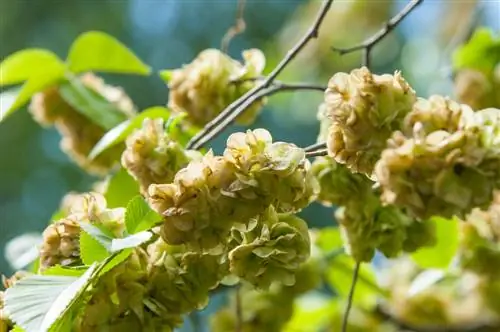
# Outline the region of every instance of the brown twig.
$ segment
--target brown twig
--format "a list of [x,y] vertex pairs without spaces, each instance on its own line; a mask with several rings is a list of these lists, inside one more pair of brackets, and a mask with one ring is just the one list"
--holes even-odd
[[328,154],[328,150],[326,149],[321,149],[323,150],[318,150],[314,151],[306,152],[306,157],[310,157],[327,156]]
[[361,262],[357,262],[354,269],[353,274],[352,281],[347,301],[347,305],[344,313],[341,332],[347,332],[348,320],[351,307],[352,307],[354,294],[355,293],[355,289],[357,282],[361,265]]
[[[219,115],[207,124],[187,145],[187,149],[197,149],[201,147],[220,133],[236,118],[235,113],[241,113],[256,100],[255,96],[259,94],[263,90],[272,89],[271,85],[276,78],[306,45],[313,39],[317,38],[320,27],[334,0],[324,0],[321,8],[314,22],[307,32],[299,41],[285,56],[269,75],[265,78],[261,84],[258,84],[223,110]],[[248,100],[253,100],[250,104]]]
[[304,148],[304,151],[307,152],[311,152],[319,150],[322,150],[327,148],[327,146],[326,142],[320,142],[308,146]]
[[368,67],[370,63],[370,55],[371,49],[383,39],[404,20],[405,17],[409,14],[419,5],[424,1],[422,0],[412,0],[395,16],[385,23],[384,27],[378,31],[373,35],[360,44],[347,48],[340,48],[332,47],[332,49],[342,55],[354,52],[359,50],[363,50],[363,65]]
[[221,42],[221,48],[222,52],[227,53],[229,46],[231,41],[235,36],[244,32],[246,28],[246,23],[244,19],[244,12],[246,0],[238,0],[238,5],[237,9],[235,22],[233,26],[231,26],[225,34]]

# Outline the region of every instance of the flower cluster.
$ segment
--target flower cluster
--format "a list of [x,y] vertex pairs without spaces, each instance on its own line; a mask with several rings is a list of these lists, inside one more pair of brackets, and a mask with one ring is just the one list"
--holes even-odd
[[[188,113],[190,121],[197,125],[203,126],[216,116],[227,106],[255,86],[256,82],[246,79],[258,77],[263,71],[265,64],[265,58],[261,50],[253,49],[243,52],[244,65],[232,59],[227,55],[216,49],[207,49],[200,53],[194,61],[180,69],[171,71],[168,85],[170,90],[169,97],[169,106],[174,110]],[[263,105],[263,101],[256,101],[245,113],[238,117],[237,121],[241,124],[249,124],[253,122]]]
[[147,118],[144,122],[141,128],[128,137],[126,143],[126,149],[123,153],[121,159],[123,167],[130,173],[139,184],[141,193],[146,194],[150,184],[171,183],[173,180],[177,171],[186,166],[189,161],[194,158],[201,157],[197,152],[184,150],[180,144],[170,138],[164,127],[164,120],[160,118],[156,119],[151,119]]
[[366,67],[353,70],[350,74],[344,73],[337,73],[330,80],[325,95],[326,112],[332,121],[327,142],[330,155],[339,163],[346,164],[348,168],[354,172],[360,172],[371,176],[375,164],[393,131],[400,128],[402,120],[411,109],[413,104],[416,100],[416,94],[398,71],[393,75],[374,75]]
[[162,227],[162,235],[166,242],[172,244],[180,244],[187,243],[197,248],[209,249],[225,243],[230,229],[236,223],[246,223],[253,217],[265,211],[268,206],[274,205],[278,212],[295,212],[308,205],[315,195],[317,183],[309,171],[310,166],[302,150],[291,144],[279,142],[272,143],[270,134],[263,129],[230,135],[224,156],[213,156],[210,152],[200,160],[193,161],[177,173],[172,183],[149,186],[149,202],[153,209],[164,216],[164,223]]
[[[44,125],[54,125],[60,133],[62,137],[60,144],[62,150],[70,156],[79,166],[88,171],[95,174],[103,174],[118,162],[123,146],[119,145],[109,149],[94,159],[90,160],[88,155],[92,149],[105,133],[105,129],[90,120],[65,101],[60,94],[58,88],[50,88],[34,96],[30,106],[30,110],[35,120]],[[98,94],[114,105],[120,111],[129,117],[135,113],[135,109],[131,101],[120,88],[118,88],[106,85],[101,79],[91,74],[87,74],[79,78],[84,86]]]
[[440,96],[433,96],[428,100],[420,99],[405,119],[404,133],[395,132],[388,144],[376,166],[375,173],[382,189],[382,200],[386,203],[390,203],[405,207],[413,215],[423,219],[436,215],[447,217],[455,215],[461,217],[475,207],[486,207],[491,203],[493,189],[498,186],[498,178],[500,166],[497,150],[497,129],[500,124],[500,110],[492,109],[479,111],[475,113],[466,105],[461,105]]

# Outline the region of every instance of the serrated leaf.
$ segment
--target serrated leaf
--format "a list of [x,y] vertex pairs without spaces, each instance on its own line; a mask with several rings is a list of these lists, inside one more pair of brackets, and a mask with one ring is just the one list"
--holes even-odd
[[105,260],[110,254],[106,248],[97,240],[85,231],[80,232],[80,256],[84,264],[89,265],[95,262],[99,262]]
[[63,99],[76,110],[93,122],[105,129],[108,130],[127,119],[127,116],[122,112],[113,104],[107,100],[101,95],[93,90],[85,86],[80,80],[71,78],[67,83],[61,85],[59,89],[60,94]]
[[459,243],[459,221],[455,219],[449,219],[438,217],[432,217],[430,222],[434,222],[436,227],[436,245],[432,247],[424,247],[411,254],[412,259],[422,268],[432,268],[445,269],[450,265],[458,249]]
[[127,74],[133,74],[146,75],[150,73],[150,68],[145,64],[129,49],[119,41],[113,37],[103,32],[97,31],[90,31],[80,35],[73,43],[70,49],[67,59],[67,63],[71,71],[78,73],[89,71],[107,72]]
[[154,234],[148,231],[144,231],[139,233],[138,233],[122,238],[113,239],[111,245],[111,252],[117,252],[124,249],[133,248],[137,247],[151,239]]
[[93,148],[89,155],[89,158],[93,159],[106,150],[122,142],[136,129],[141,128],[144,119],[149,118],[153,119],[158,118],[168,119],[170,115],[170,111],[166,107],[156,106],[145,110],[133,118],[125,121],[119,124],[107,132]]
[[109,260],[99,273],[98,276],[101,276],[105,274],[120,264],[124,261],[130,256],[133,251],[134,250],[129,248],[129,249],[122,250],[121,252],[117,253],[115,253],[111,260]]
[[39,49],[25,49],[14,53],[5,58],[0,64],[0,86],[15,84],[21,83],[33,77],[39,77],[44,76],[52,72],[64,72],[65,68],[65,64],[54,53],[47,50]]
[[109,252],[111,251],[111,245],[113,238],[113,237],[108,234],[107,234],[100,228],[92,224],[84,222],[80,222],[79,224],[82,230],[94,239],[99,243]]
[[453,65],[455,69],[468,68],[480,70],[487,74],[491,73],[495,67],[500,61],[500,38],[495,38],[495,37],[492,31],[485,28],[478,28],[468,42],[457,49],[453,55]]
[[104,195],[106,199],[108,208],[126,207],[128,203],[131,199],[139,194],[139,187],[137,183],[128,173],[125,169],[121,168],[118,172],[111,176],[108,185],[105,195]]
[[125,223],[128,234],[133,234],[139,232],[150,229],[162,219],[161,215],[160,215],[150,208],[142,196],[138,195],[128,202],[125,214]]
[[55,71],[47,72],[45,74],[32,77],[25,82],[20,89],[16,99],[10,106],[10,107],[6,112],[2,111],[3,114],[9,115],[23,106],[38,92],[42,91],[49,87],[57,84],[64,79],[65,72],[63,68],[59,71]]
[[[342,297],[346,298],[349,292],[355,267],[354,259],[344,254],[337,256],[329,262],[329,266],[327,272],[327,280],[331,287]],[[378,296],[387,296],[387,292],[380,288],[377,284],[375,274],[370,265],[371,264],[363,263],[360,268],[356,285],[356,289],[354,295],[354,303],[355,303],[361,306],[372,307],[376,302]]]
[[33,262],[38,258],[39,254],[38,246],[41,244],[43,239],[41,234],[37,233],[27,233],[16,237],[8,241],[5,247],[5,257],[6,259],[14,270],[20,270],[24,268]]
[[61,276],[35,275],[24,278],[17,282],[14,287],[7,289],[5,293],[5,303],[4,308],[8,316],[18,325],[28,332],[43,332],[55,330],[61,331],[58,327],[64,326],[67,321],[71,319],[69,312],[75,307],[83,292],[89,285],[97,265],[92,265],[80,278]]
[[81,276],[87,271],[87,267],[83,266],[84,267],[63,267],[60,265],[55,265],[43,271],[42,275],[66,276],[76,277],[80,277]]
[[172,74],[172,70],[162,70],[158,73],[160,77],[160,78],[166,82],[167,83],[171,80]]
[[0,122],[2,121],[10,115],[16,110],[12,108],[12,104],[13,106],[21,90],[19,87],[15,87],[4,91],[0,93]]

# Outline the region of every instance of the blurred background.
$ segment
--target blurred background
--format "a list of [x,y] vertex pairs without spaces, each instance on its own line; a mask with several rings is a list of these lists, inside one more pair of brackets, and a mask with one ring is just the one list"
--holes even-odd
[[[33,47],[50,49],[64,59],[71,43],[80,33],[91,30],[100,30],[113,35],[130,47],[145,62],[155,70],[175,68],[189,62],[202,50],[208,48],[219,48],[223,35],[234,22],[238,0],[78,0],[69,1],[47,0],[32,1],[22,0],[0,0],[0,60],[23,48]],[[3,249],[8,240],[24,233],[39,233],[44,229],[64,194],[69,191],[88,191],[95,180],[76,167],[58,147],[59,137],[55,129],[44,129],[38,126],[26,111],[19,111],[0,125],[0,270],[1,274],[10,275],[13,271],[5,259]],[[395,70],[402,70],[404,76],[422,97],[436,93],[453,96],[453,75],[450,64],[450,57],[455,47],[467,39],[474,26],[483,25],[500,32],[500,0],[426,0],[397,29],[373,50],[372,70],[378,73],[391,73]],[[355,53],[341,57],[330,50],[331,46],[346,47],[360,42],[381,27],[383,23],[400,10],[408,2],[397,0],[336,0],[326,19],[318,41],[313,41],[279,79],[292,82],[312,82],[326,85],[328,78],[338,71],[347,71],[359,66],[361,54]],[[272,68],[306,30],[321,4],[321,0],[247,0],[245,11],[246,31],[232,40],[229,49],[230,55],[241,60],[241,50],[257,47],[263,50],[267,57],[267,71]],[[314,143],[318,132],[316,113],[323,94],[316,92],[284,93],[272,98],[254,127],[264,127],[271,131],[276,140],[286,140],[304,146]],[[149,106],[166,104],[168,90],[157,74],[148,77],[120,76],[104,76],[109,83],[122,86],[142,110]],[[305,218],[313,226],[333,223],[332,209],[313,206],[302,213]],[[241,129],[233,126],[212,144],[219,153],[229,132]]]

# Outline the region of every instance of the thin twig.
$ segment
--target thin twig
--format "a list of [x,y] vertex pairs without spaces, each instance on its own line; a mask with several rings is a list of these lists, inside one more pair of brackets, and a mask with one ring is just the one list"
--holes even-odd
[[236,299],[236,309],[235,307],[236,313],[236,321],[235,332],[242,332],[243,322],[242,309],[241,290],[241,286],[238,286],[235,291]]
[[320,142],[308,146],[304,148],[305,153],[306,152],[308,152],[325,149],[327,146],[326,142]]
[[[323,4],[315,20],[310,28],[300,41],[291,49],[275,68],[266,78],[261,84],[258,84],[223,110],[218,116],[211,121],[188,143],[187,148],[191,149],[200,147],[223,130],[236,118],[233,114],[241,109],[242,105],[247,105],[243,110],[251,104],[246,101],[253,98],[257,94],[263,90],[270,87],[274,80],[289,63],[311,40],[316,38],[320,27],[334,0],[324,0]],[[207,140],[205,136],[210,136],[211,138]],[[211,132],[215,130],[215,134]]]
[[234,25],[230,27],[224,36],[221,42],[221,50],[226,53],[227,53],[229,46],[231,41],[235,36],[244,32],[246,28],[246,23],[244,19],[244,12],[246,0],[238,0],[238,4],[235,21]]
[[255,102],[264,97],[273,95],[279,92],[291,92],[303,90],[318,91],[323,91],[323,87],[319,87],[314,85],[302,84],[282,84],[280,85],[272,85],[268,88],[262,90],[246,99],[231,113],[216,127],[214,129],[203,136],[197,142],[188,145],[188,149],[198,149],[221,133],[225,128]]
[[344,314],[342,325],[342,332],[346,332],[347,330],[349,314],[352,306],[355,289],[358,278],[361,262],[357,262],[354,269],[353,274],[352,281],[349,293],[348,295],[347,304]]
[[320,150],[314,151],[306,152],[306,157],[312,157],[327,156],[328,154],[328,150],[326,149],[322,149],[324,150]]
[[[275,79],[271,85],[277,87],[288,88],[293,88],[297,90],[315,90],[323,92],[327,89],[327,86],[310,83],[286,83]],[[259,81],[267,79],[261,75],[257,77],[250,77],[242,79],[235,80],[230,83],[235,84],[240,84],[245,82],[254,81],[252,82]]]
[[363,50],[363,65],[369,66],[371,49],[384,38],[403,21],[405,17],[409,14],[419,5],[424,1],[422,0],[412,0],[395,16],[385,23],[384,27],[363,42],[354,46],[347,48],[340,48],[332,47],[332,49],[342,55],[354,52],[359,50]]

